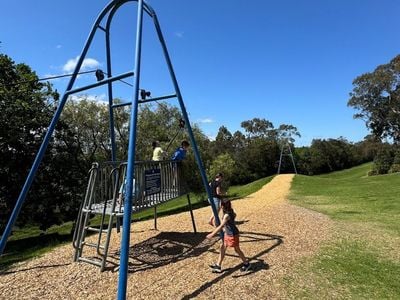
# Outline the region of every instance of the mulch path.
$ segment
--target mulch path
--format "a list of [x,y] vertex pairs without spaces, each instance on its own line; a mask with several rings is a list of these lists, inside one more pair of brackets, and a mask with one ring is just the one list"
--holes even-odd
[[[132,224],[131,233],[131,244],[127,299],[134,299],[255,299],[286,298],[285,290],[282,281],[284,276],[290,274],[298,260],[316,253],[322,242],[331,237],[332,223],[326,216],[288,203],[287,197],[293,175],[279,175],[257,192],[247,197],[234,201],[233,206],[237,215],[238,226],[241,232],[241,247],[246,256],[250,258],[253,265],[253,271],[242,274],[239,270],[241,262],[232,249],[228,249],[223,265],[224,272],[220,274],[211,273],[208,265],[216,261],[220,242],[217,237],[211,240],[204,238],[213,229],[207,223],[211,210],[208,206],[194,211],[198,234],[194,234],[189,212],[174,215],[158,219],[158,231],[153,230],[153,220]],[[84,263],[73,263],[74,250],[70,244],[57,248],[41,257],[17,264],[0,275],[0,299],[116,299],[119,273],[111,270],[100,273],[97,267]],[[111,253],[117,256],[120,238],[120,234],[113,233]]]

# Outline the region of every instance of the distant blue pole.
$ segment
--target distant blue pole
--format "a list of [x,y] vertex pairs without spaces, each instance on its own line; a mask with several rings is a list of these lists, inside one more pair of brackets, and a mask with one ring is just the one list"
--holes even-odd
[[[165,43],[157,17],[153,9],[151,12],[152,16],[156,29],[164,54],[168,67],[170,74],[176,93],[177,98],[179,102],[184,120],[187,127],[188,132],[191,144],[200,172],[203,184],[206,190],[212,210],[214,215],[215,221],[217,226],[221,223],[218,215],[218,211],[214,204],[212,200],[213,198],[211,191],[200,155],[198,149],[193,133],[186,110],[180,90],[178,84],[172,65],[167,48]],[[223,236],[223,232],[221,230],[221,237]]]
[[139,92],[141,57],[142,28],[143,10],[143,0],[138,0],[137,25],[136,43],[135,62],[135,73],[133,102],[131,108],[130,131],[128,153],[127,178],[127,198],[124,204],[123,228],[121,246],[120,264],[118,288],[118,292],[117,296],[118,300],[125,300],[126,296],[128,271],[129,256],[130,236],[131,215],[132,209],[133,178],[134,172],[136,140],[137,119],[138,109]]
[[40,164],[42,160],[56,125],[59,119],[64,106],[68,97],[68,91],[72,88],[87,52],[90,44],[96,31],[97,27],[101,20],[113,4],[109,4],[99,15],[91,30],[81,54],[79,58],[73,74],[67,87],[66,92],[62,98],[50,124],[31,168],[16,203],[2,236],[0,243],[0,255],[2,255],[9,236],[22,207]]

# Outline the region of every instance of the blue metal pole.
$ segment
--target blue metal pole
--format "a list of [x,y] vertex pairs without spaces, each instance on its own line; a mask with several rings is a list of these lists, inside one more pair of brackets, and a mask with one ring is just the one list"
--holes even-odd
[[83,91],[96,87],[103,85],[107,83],[117,81],[127,77],[135,75],[134,74],[134,72],[125,72],[127,73],[123,73],[114,77],[109,77],[99,82],[94,83],[92,84],[67,91],[65,93],[66,96]]
[[[109,108],[108,106],[109,112],[109,130],[110,134],[111,150],[111,161],[116,161],[116,151],[115,130],[114,122],[113,103],[113,87],[111,82],[109,83],[108,84],[108,98]],[[111,77],[112,75],[110,47],[109,28],[110,27],[107,27],[106,34],[106,47],[107,67],[107,71],[108,77]]]
[[[0,255],[3,253],[6,243],[25,200],[39,166],[42,160],[52,135],[56,125],[59,119],[64,106],[68,97],[68,93],[65,93],[61,100],[59,105],[55,113],[45,136],[24,184],[3,234],[0,243]],[[68,92],[72,87],[75,81],[91,42],[98,26],[101,20],[113,4],[112,2],[100,13],[90,32],[83,50],[79,58],[73,74],[67,87],[66,91]]]
[[[200,172],[203,184],[206,190],[211,206],[214,216],[217,227],[220,223],[217,209],[214,204],[212,195],[210,187],[208,183],[207,177],[205,173],[204,168],[198,149],[189,120],[183,100],[177,81],[172,65],[167,48],[165,43],[157,17],[153,9],[151,12],[152,16],[156,29],[163,51],[173,83],[176,93],[177,98],[181,108],[182,114],[186,124],[190,140],[193,150]],[[221,230],[221,237],[223,236],[223,232]]]
[[121,245],[120,268],[119,273],[118,292],[117,296],[118,300],[122,300],[126,299],[127,281],[129,257],[130,235],[131,215],[132,207],[133,180],[135,159],[136,141],[136,134],[138,107],[141,58],[141,51],[143,16],[143,0],[138,0],[137,25],[135,61],[135,74],[136,76],[134,82],[134,99],[131,108],[130,131],[128,153],[127,178],[127,198],[124,204],[123,228]]
[[[112,83],[108,83],[108,91],[109,113],[109,127],[111,147],[111,161],[115,162],[117,159],[116,146],[114,113],[113,100],[113,87]],[[107,21],[105,29],[106,52],[107,66],[107,72],[108,78],[112,76],[111,52],[110,34],[110,30],[111,22],[115,13],[122,4],[122,2],[116,4],[110,12]]]

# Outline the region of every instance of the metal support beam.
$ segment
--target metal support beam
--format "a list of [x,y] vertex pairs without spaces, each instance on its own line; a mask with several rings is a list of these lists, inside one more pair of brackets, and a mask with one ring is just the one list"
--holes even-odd
[[188,205],[189,207],[191,217],[194,233],[197,233],[196,225],[195,223],[192,207],[189,194],[187,194]]
[[[161,44],[164,55],[168,68],[175,90],[182,113],[183,118],[187,127],[187,129],[191,144],[195,157],[201,176],[203,184],[208,196],[215,219],[216,225],[217,226],[221,223],[218,215],[218,211],[214,204],[212,200],[212,194],[207,178],[204,168],[194,136],[189,120],[188,115],[186,110],[178,83],[173,69],[171,61],[161,30],[157,17],[154,11],[152,11],[152,15],[153,19],[156,29],[159,40]],[[223,233],[221,230],[220,235],[222,239]]]
[[[287,141],[286,143],[282,143],[281,148],[279,163],[277,174],[280,174],[283,157],[284,156],[290,156],[293,166],[296,175],[297,173],[297,171],[293,156],[290,145]],[[285,154],[285,148],[288,148],[289,153],[287,154]]]
[[138,106],[139,92],[141,60],[142,33],[143,19],[143,0],[138,0],[137,23],[136,43],[135,60],[135,72],[136,76],[134,79],[133,102],[131,108],[131,115],[130,119],[128,155],[127,176],[127,190],[124,206],[123,231],[122,232],[121,251],[117,298],[119,300],[125,300],[126,298],[127,283],[129,258],[130,236],[131,214],[132,208],[133,180],[136,146],[136,134],[137,122]]

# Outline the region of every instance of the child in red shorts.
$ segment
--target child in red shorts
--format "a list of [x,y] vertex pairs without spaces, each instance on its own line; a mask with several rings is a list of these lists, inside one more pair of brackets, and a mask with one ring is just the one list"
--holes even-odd
[[213,273],[222,273],[221,265],[224,258],[227,247],[233,247],[235,251],[243,262],[243,264],[240,270],[243,272],[250,270],[251,266],[249,262],[244,255],[239,245],[239,231],[235,224],[235,219],[236,215],[233,210],[231,204],[230,200],[226,200],[221,202],[223,213],[223,217],[220,225],[211,233],[206,236],[209,240],[222,230],[224,231],[224,240],[220,248],[220,253],[219,258],[217,263],[210,266]]

